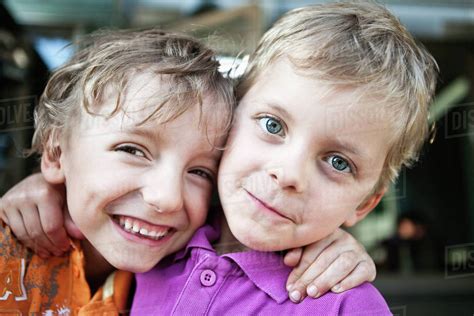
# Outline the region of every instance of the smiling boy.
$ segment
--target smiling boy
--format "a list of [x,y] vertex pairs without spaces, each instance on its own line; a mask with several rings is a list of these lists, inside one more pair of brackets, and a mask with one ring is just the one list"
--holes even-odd
[[[182,248],[196,229],[205,222],[213,182],[216,177],[220,151],[216,148],[223,145],[225,138],[225,126],[220,123],[227,118],[223,103],[208,90],[202,96],[202,104],[191,104],[177,118],[161,123],[159,119],[147,121],[147,118],[164,113],[176,115],[174,108],[163,106],[157,110],[156,105],[161,104],[171,88],[168,75],[158,75],[152,71],[129,71],[126,92],[123,98],[123,113],[104,119],[117,106],[113,92],[94,111],[95,115],[79,121],[67,139],[56,144],[61,150],[59,159],[44,155],[42,161],[42,173],[48,182],[56,184],[66,183],[67,203],[70,216],[87,239],[82,243],[85,254],[91,254],[86,262],[97,274],[102,261],[111,269],[115,267],[126,271],[141,272],[151,269],[161,258]],[[165,179],[167,186],[161,185]],[[97,251],[101,256],[94,256]]]
[[193,234],[205,221],[222,147],[232,118],[234,99],[232,87],[220,74],[213,52],[192,38],[156,30],[138,32],[114,32],[93,37],[71,60],[52,74],[36,110],[33,151],[41,155],[41,171],[50,184],[65,185],[68,213],[86,239],[73,242],[73,250],[61,257],[42,258],[23,247],[2,221],[0,232],[0,268],[3,291],[0,295],[0,311],[15,314],[47,313],[52,314],[115,314],[128,310],[129,290],[133,277],[132,272],[143,272],[150,269],[165,256],[182,248]]

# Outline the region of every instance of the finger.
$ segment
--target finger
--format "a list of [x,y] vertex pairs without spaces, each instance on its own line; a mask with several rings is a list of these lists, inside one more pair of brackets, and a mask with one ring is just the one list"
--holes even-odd
[[[45,233],[40,219],[40,215],[38,211],[34,205],[29,207],[24,207],[22,214],[24,224],[26,230],[31,239],[35,241],[39,247],[45,249],[56,256],[62,256],[62,251],[55,246],[48,238]],[[27,216],[23,215],[24,214],[28,214]]]
[[353,252],[344,252],[339,256],[330,264],[328,268],[324,270],[321,274],[310,283],[309,282],[305,292],[310,296],[315,298],[320,296],[324,294],[338,284],[354,271],[359,262],[357,255]]
[[58,251],[62,252],[68,250],[70,245],[66,230],[64,226],[64,221],[62,207],[61,203],[55,203],[55,200],[50,201],[48,200],[39,202],[37,207],[41,226],[45,234],[49,241]]
[[[301,264],[306,268],[304,271],[288,290],[290,300],[296,303],[304,299],[307,293],[313,297],[318,297],[321,295],[321,291],[317,286],[323,286],[313,282],[316,279],[331,265],[338,256],[338,252],[330,249],[332,247],[328,247],[320,254],[318,258],[309,263],[302,260]],[[328,290],[323,288],[324,293]]]
[[73,221],[71,217],[69,212],[66,207],[65,211],[64,212],[65,222],[64,222],[68,235],[76,239],[80,240],[85,239],[85,237]]
[[9,221],[7,214],[8,210],[14,210],[14,208],[8,203],[8,199],[5,199],[4,195],[1,199],[0,197],[0,217],[4,223],[10,226]]
[[298,247],[290,250],[285,254],[284,259],[284,264],[290,267],[295,267],[299,262],[301,258],[303,252],[303,248],[302,247]]
[[331,291],[335,293],[340,293],[358,286],[367,281],[370,281],[375,273],[370,266],[369,262],[364,261],[359,263],[352,272],[348,275],[341,281],[332,287]]
[[0,207],[0,217],[3,222],[9,226],[10,226],[8,219],[8,218],[5,213],[3,209],[3,205],[1,206]]
[[367,253],[367,260],[365,260],[359,263],[359,267],[361,264],[365,270],[366,269],[368,275],[367,280],[368,282],[372,282],[375,280],[377,273],[375,263],[372,258]]
[[11,209],[5,212],[5,214],[7,220],[10,224],[9,226],[12,232],[19,241],[26,245],[30,240],[30,239],[23,223],[23,220],[18,210],[14,209]]
[[[295,269],[295,274],[294,274],[297,279],[294,279],[294,285],[300,288],[304,288],[311,282],[315,279],[329,267],[336,259],[339,256],[345,251],[348,251],[344,248],[344,245],[339,245],[336,243],[331,243],[325,248],[320,247],[315,251],[313,250],[309,251],[305,251],[301,260],[301,261]],[[313,257],[317,255],[314,259]]]
[[320,296],[328,291],[331,287],[339,282],[342,278],[350,273],[358,263],[360,258],[352,251],[345,251],[343,247],[336,242],[334,242],[325,249],[315,261],[311,264],[294,284],[293,288],[290,291],[290,299],[294,300],[299,296],[300,300],[301,300],[308,295],[315,298]]
[[6,215],[10,224],[11,224],[10,228],[13,233],[20,242],[26,247],[31,249],[41,257],[46,258],[50,256],[49,252],[41,247],[30,237],[26,228],[25,227],[21,213],[17,210],[12,209],[7,211]]
[[[308,268],[312,266],[314,268],[313,264],[316,260],[320,266],[325,261],[330,261],[325,264],[328,265],[335,259],[335,253],[333,259],[327,257],[329,257],[325,250],[329,246],[331,245],[332,241],[331,239],[323,239],[323,240],[305,247],[299,263],[291,272],[288,278],[287,283],[287,290],[291,291],[291,289],[294,285],[301,277],[305,273]],[[319,269],[318,275],[324,269]],[[321,259],[320,255],[323,255],[322,259]],[[318,258],[318,260],[315,259]]]

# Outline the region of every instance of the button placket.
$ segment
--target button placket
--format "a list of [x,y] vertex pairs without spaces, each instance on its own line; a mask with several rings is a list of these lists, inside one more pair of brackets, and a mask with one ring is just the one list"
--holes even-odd
[[197,267],[189,277],[193,279],[192,282],[187,282],[187,285],[183,289],[180,300],[174,308],[172,314],[175,315],[196,315],[213,314],[211,313],[213,299],[218,293],[224,280],[231,271],[232,265],[216,255],[211,255],[204,253],[197,258],[196,263]]

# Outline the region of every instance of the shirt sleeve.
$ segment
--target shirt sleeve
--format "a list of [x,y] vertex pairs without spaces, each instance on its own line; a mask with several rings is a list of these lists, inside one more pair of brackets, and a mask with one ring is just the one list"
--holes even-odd
[[343,293],[344,297],[340,305],[339,314],[340,315],[392,315],[388,306],[385,300],[378,290],[370,283],[365,283],[353,289]]

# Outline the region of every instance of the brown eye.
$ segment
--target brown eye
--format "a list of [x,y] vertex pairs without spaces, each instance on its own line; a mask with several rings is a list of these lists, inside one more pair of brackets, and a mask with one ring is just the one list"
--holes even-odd
[[124,145],[115,149],[115,151],[122,151],[132,155],[141,157],[145,157],[145,155],[143,151],[139,149],[134,146],[128,145]]
[[191,170],[190,172],[210,181],[211,182],[213,182],[213,177],[211,173],[207,171],[200,169],[194,169],[196,170]]

